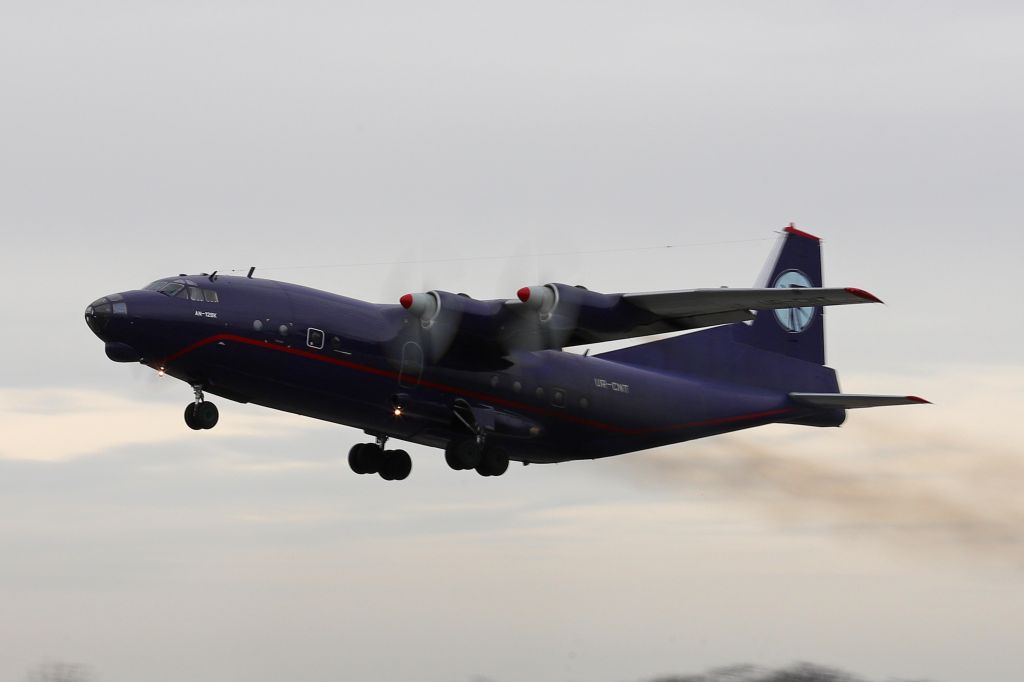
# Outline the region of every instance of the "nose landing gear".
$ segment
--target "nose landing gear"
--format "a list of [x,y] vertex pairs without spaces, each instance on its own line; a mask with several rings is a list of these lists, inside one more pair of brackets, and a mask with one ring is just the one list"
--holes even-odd
[[194,430],[203,430],[213,428],[217,423],[219,419],[219,412],[215,404],[205,401],[203,393],[202,385],[193,385],[195,396],[195,401],[186,406],[184,413],[184,419],[187,426]]

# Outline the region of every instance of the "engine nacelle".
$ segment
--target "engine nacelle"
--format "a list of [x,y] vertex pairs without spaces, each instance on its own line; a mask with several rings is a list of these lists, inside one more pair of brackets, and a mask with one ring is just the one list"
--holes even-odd
[[441,308],[441,297],[439,292],[433,291],[423,293],[409,293],[402,296],[399,300],[400,304],[413,315],[421,319],[424,326],[429,326],[438,315]]
[[517,292],[517,297],[530,309],[535,311],[540,315],[542,320],[548,319],[558,304],[559,300],[558,288],[552,284],[547,285],[526,287],[520,288]]
[[588,315],[592,311],[607,311],[615,308],[621,302],[621,295],[593,292],[581,287],[555,283],[538,286],[524,287],[518,290],[517,296],[527,308],[537,312],[542,322],[550,320],[554,315],[571,317],[574,321],[579,315]]

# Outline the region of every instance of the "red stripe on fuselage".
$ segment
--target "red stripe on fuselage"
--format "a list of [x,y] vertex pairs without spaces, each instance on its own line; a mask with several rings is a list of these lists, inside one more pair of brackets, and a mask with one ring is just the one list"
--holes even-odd
[[[794,408],[781,408],[760,412],[659,427],[631,428],[616,425],[506,399],[498,396],[427,380],[420,380],[420,386],[536,414],[556,418],[578,424],[626,435],[639,435],[670,431],[723,425],[743,421],[762,419],[792,412]],[[277,351],[399,381],[400,376],[398,372],[366,365],[335,357],[322,355],[302,349],[289,347],[268,341],[261,341],[238,335],[224,333],[209,337],[189,345],[166,357],[162,363],[163,367],[204,346],[224,341],[230,341]]]

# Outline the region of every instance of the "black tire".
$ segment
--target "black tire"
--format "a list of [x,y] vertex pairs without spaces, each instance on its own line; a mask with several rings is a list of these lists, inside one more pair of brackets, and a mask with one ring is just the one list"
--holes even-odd
[[362,452],[366,445],[362,443],[357,443],[351,447],[348,456],[348,462],[351,469],[354,473],[362,475],[363,474],[370,473],[364,469]]
[[404,450],[391,451],[391,455],[389,459],[393,480],[403,480],[408,477],[411,472],[412,464],[410,455]]
[[362,465],[366,474],[378,474],[383,466],[384,454],[383,450],[375,443],[366,443],[362,451]]
[[503,476],[507,471],[510,464],[510,460],[506,452],[502,450],[494,450],[491,457],[490,468],[492,476]]
[[449,467],[454,470],[463,470],[457,454],[456,449],[459,441],[451,441],[445,449],[445,460]]
[[388,481],[395,480],[395,472],[393,451],[384,451],[380,459],[380,464],[378,472],[381,478]]
[[350,449],[349,456],[349,464],[353,471],[358,474],[372,474],[377,473],[381,470],[382,464],[383,454],[379,446],[373,443],[362,443],[354,446]]
[[219,419],[219,411],[215,404],[208,402],[202,402],[195,406],[195,411],[196,419],[201,429],[212,429],[217,423]]
[[202,428],[201,424],[200,424],[196,415],[196,403],[191,403],[186,406],[184,413],[184,419],[187,426],[193,430],[201,430]]
[[477,472],[484,476],[501,476],[506,472],[509,466],[509,459],[507,455],[503,450],[496,448],[488,448],[484,451],[482,459],[477,468]]
[[455,449],[455,457],[461,469],[465,470],[474,469],[481,463],[483,452],[479,444],[473,439],[468,438],[457,442]]

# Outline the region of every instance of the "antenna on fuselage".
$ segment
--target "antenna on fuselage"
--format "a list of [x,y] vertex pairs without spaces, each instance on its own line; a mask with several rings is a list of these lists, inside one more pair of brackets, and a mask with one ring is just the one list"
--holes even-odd
[[211,282],[215,281],[217,274],[217,270],[215,270],[209,275],[209,279]]
[[252,278],[253,274],[255,270],[255,266],[251,266],[248,271],[247,278]]

